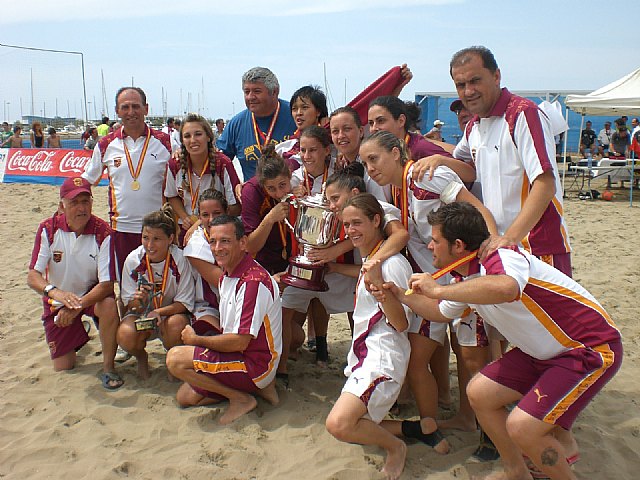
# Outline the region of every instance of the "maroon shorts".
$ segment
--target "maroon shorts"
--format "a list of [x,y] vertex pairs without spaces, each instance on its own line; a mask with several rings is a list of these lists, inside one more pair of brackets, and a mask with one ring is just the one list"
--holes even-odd
[[[219,352],[196,346],[194,348],[193,365],[196,372],[205,374],[225,386],[242,392],[249,393],[257,392],[258,388],[253,382],[251,377],[247,372],[243,354],[239,352]],[[202,396],[219,400],[226,400],[226,397],[191,385],[194,391]]]
[[117,271],[116,273],[118,281],[120,281],[124,263],[128,254],[141,245],[141,233],[131,233],[114,231],[111,236],[111,247],[114,252],[117,267]]
[[589,348],[578,348],[548,360],[538,360],[515,348],[506,353],[502,358],[488,365],[480,371],[483,375],[500,384],[521,393],[523,397],[518,404],[519,408],[540,420],[569,430],[578,415],[619,369],[623,356],[622,342],[618,341]]
[[561,254],[556,254],[542,255],[538,256],[539,259],[555,268],[571,278],[572,278],[571,253],[563,253]]
[[52,359],[58,358],[72,351],[78,351],[82,346],[88,342],[89,338],[81,321],[82,315],[92,316],[97,323],[97,320],[94,315],[93,306],[83,309],[75,318],[72,324],[66,327],[58,327],[54,322],[56,312],[51,310],[47,304],[42,319],[45,331],[45,337],[50,351],[50,355]]

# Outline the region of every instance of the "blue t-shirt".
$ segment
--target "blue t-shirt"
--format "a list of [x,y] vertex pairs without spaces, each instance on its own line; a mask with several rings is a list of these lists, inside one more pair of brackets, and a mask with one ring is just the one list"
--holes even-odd
[[[251,112],[246,108],[230,120],[221,135],[216,142],[217,147],[221,150],[231,159],[237,156],[242,169],[245,182],[254,176],[258,159],[261,155],[252,123]],[[291,136],[296,131],[296,126],[291,114],[289,102],[280,99],[280,111],[272,134],[271,143],[277,144]],[[257,123],[262,132],[267,133],[273,117],[273,115],[266,117],[256,117]]]

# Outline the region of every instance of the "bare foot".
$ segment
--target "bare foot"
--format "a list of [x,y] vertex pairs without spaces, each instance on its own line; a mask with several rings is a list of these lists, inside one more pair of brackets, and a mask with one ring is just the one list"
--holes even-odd
[[253,396],[246,394],[242,394],[229,400],[230,403],[228,408],[218,421],[223,425],[229,424],[243,415],[253,410],[257,405],[257,401]]
[[477,430],[477,427],[475,417],[468,418],[463,416],[459,413],[448,419],[442,420],[438,420],[437,423],[438,427],[442,429],[453,429],[460,430],[468,432],[473,432]]
[[148,355],[145,350],[142,355],[136,356],[137,362],[137,373],[140,378],[144,380],[149,379],[151,375],[148,362]]
[[404,468],[407,449],[406,444],[402,441],[398,439],[397,446],[392,449],[387,451],[387,455],[385,464],[382,470],[388,480],[397,480],[400,476]]
[[268,402],[272,405],[277,405],[279,402],[279,397],[277,391],[275,387],[276,383],[275,378],[268,386],[263,389],[258,390],[257,394]]

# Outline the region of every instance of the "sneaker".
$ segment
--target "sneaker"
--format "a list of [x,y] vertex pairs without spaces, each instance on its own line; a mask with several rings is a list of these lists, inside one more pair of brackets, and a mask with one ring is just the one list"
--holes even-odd
[[497,450],[495,446],[489,437],[481,429],[480,441],[479,445],[472,455],[469,459],[470,462],[475,463],[485,463],[495,461],[499,459],[500,455]]
[[127,361],[127,360],[131,358],[131,354],[130,354],[124,350],[119,346],[118,346],[115,357],[115,361],[119,363],[123,363]]

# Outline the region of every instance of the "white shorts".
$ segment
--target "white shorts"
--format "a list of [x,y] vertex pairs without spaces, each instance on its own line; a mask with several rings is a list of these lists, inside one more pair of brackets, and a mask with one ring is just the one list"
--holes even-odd
[[357,279],[336,273],[330,273],[325,276],[325,280],[330,288],[325,292],[318,292],[289,286],[285,288],[282,297],[282,307],[301,312],[307,312],[310,301],[314,298],[318,298],[325,308],[328,314],[336,314],[340,313],[353,312],[354,306],[355,291]]
[[363,416],[378,424],[382,421],[390,410],[398,396],[402,385],[389,377],[368,369],[365,364],[350,374],[342,390],[342,393],[349,393],[354,395],[362,401],[367,409],[367,413]]
[[445,338],[447,334],[447,323],[433,322],[423,319],[417,315],[413,315],[408,332],[411,333],[418,334],[435,341],[441,345],[444,345]]
[[488,347],[488,341],[484,323],[481,317],[473,310],[471,313],[461,318],[456,318],[450,323],[452,331],[455,332],[459,346],[467,347]]
[[220,319],[220,315],[218,310],[212,307],[207,303],[200,304],[196,304],[194,309],[193,314],[196,320],[200,320],[204,316],[208,315]]

